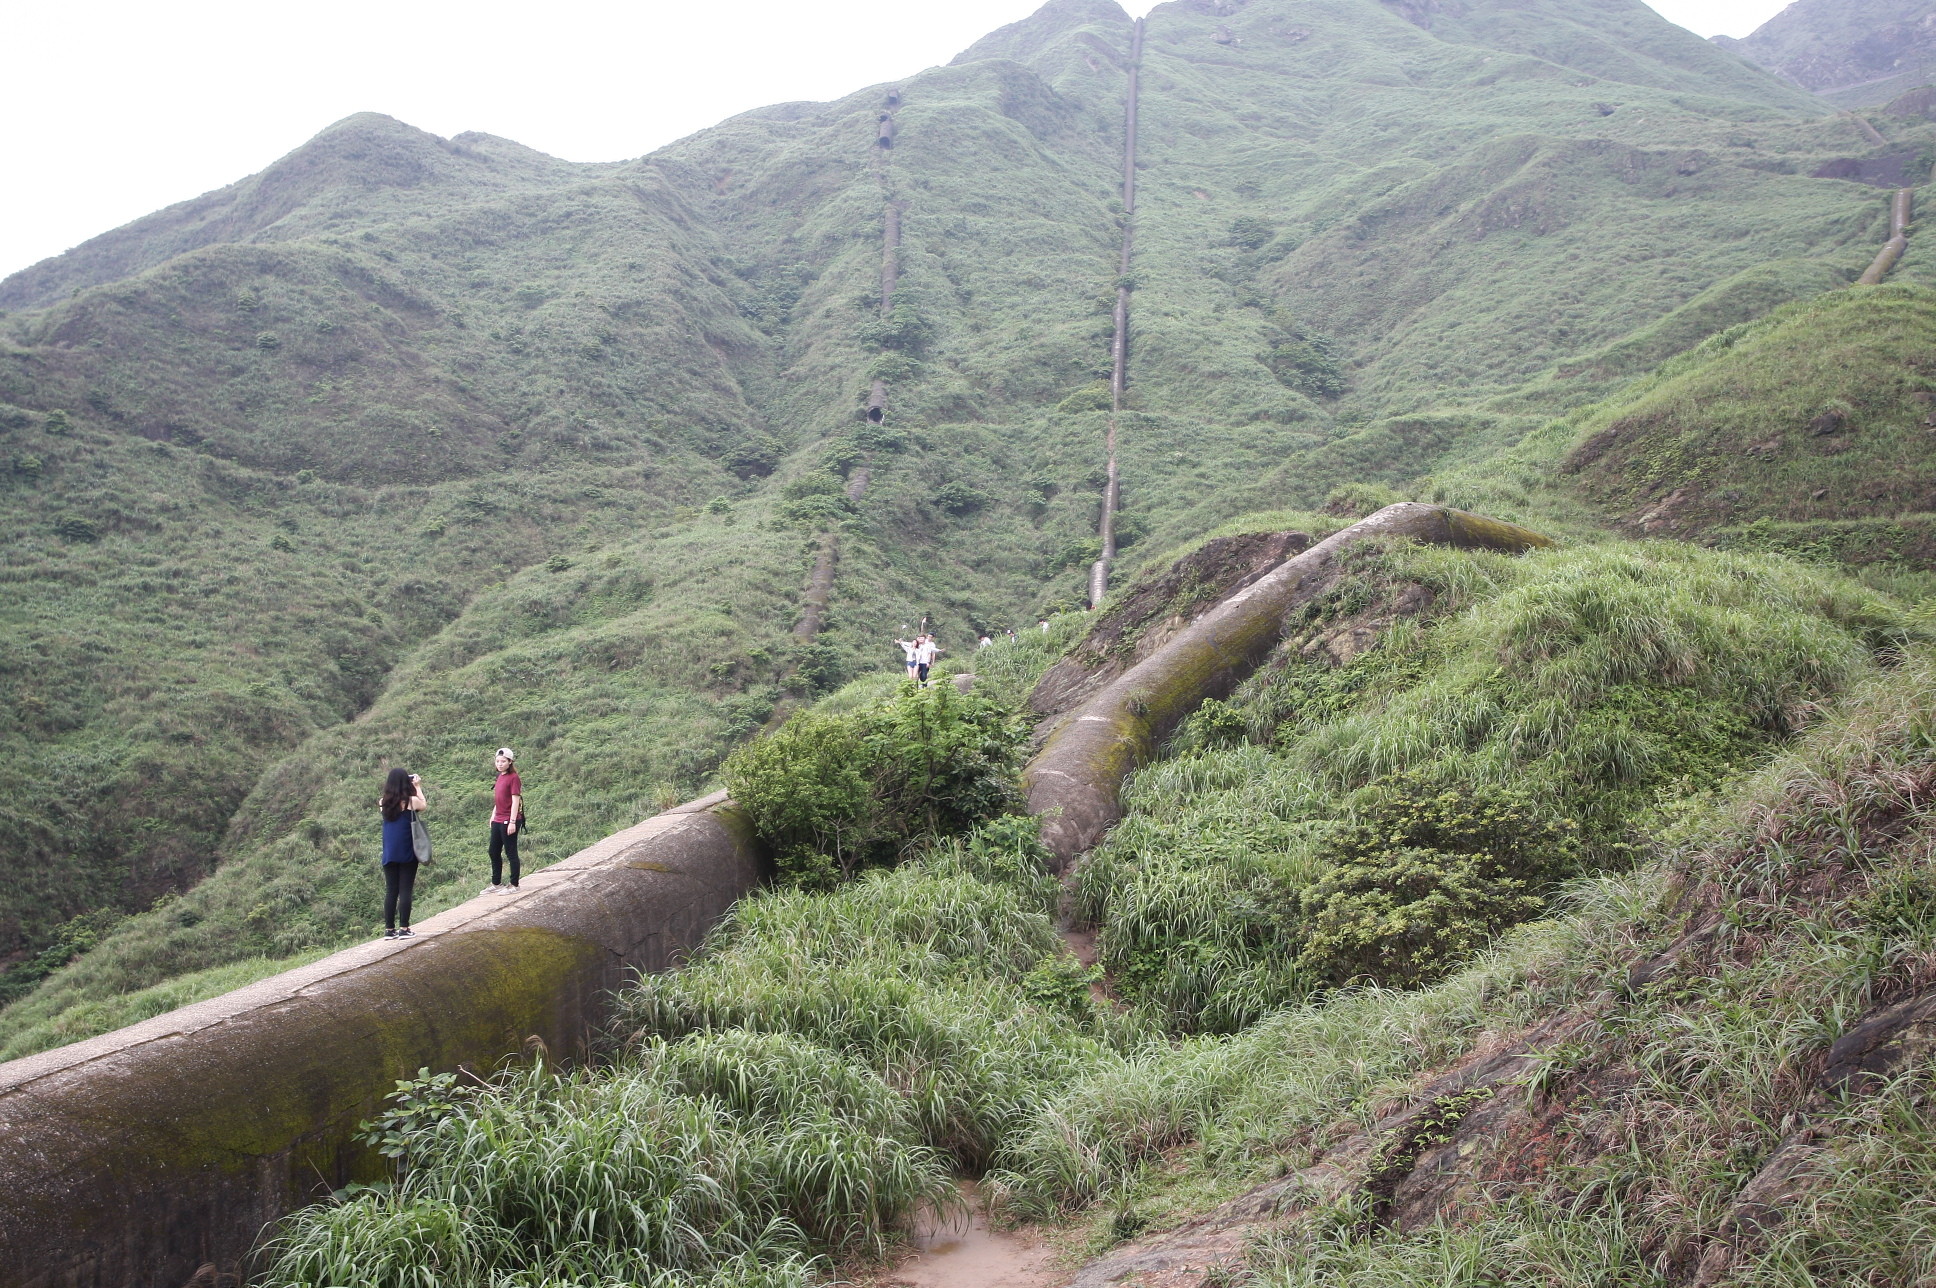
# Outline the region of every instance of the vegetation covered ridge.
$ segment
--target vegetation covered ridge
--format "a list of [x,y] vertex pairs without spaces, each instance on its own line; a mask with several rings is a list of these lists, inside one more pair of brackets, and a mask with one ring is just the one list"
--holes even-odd
[[[1323,1053],[1300,1062],[1320,1070],[1371,1069],[1314,1097],[1282,1176],[1179,1228],[1091,1264],[1075,1282],[1086,1287],[1139,1271],[1147,1283],[1172,1284],[1221,1264],[1224,1273],[1266,1285],[1462,1283],[1797,1285],[1830,1282],[1912,1285],[1931,1274],[1930,1049],[1911,1018],[1929,1009],[1928,794],[1936,745],[1929,717],[1936,666],[1920,644],[1896,668],[1858,684],[1840,710],[1759,771],[1657,831],[1658,861],[1632,873],[1573,884],[1562,917],[1523,928],[1477,967],[1404,999],[1371,992],[1330,1007]],[[1367,1043],[1348,1025],[1392,1026]],[[1272,1019],[1238,1040],[1246,1045],[1282,1022]]]
[[[0,497],[14,518],[2,541],[0,771],[53,809],[16,820],[32,882],[0,901],[0,1050],[16,1054],[105,1029],[355,940],[370,929],[368,782],[390,763],[429,771],[451,867],[423,893],[433,912],[483,877],[463,822],[481,805],[491,747],[519,744],[543,821],[527,839],[539,864],[707,786],[749,734],[884,661],[883,644],[926,616],[950,647],[1081,604],[1107,495],[1119,551],[1176,546],[1252,510],[1320,503],[1332,489],[1471,473],[1445,501],[1547,525],[1545,467],[1488,464],[1710,333],[1853,278],[1878,242],[1871,162],[1917,166],[1929,121],[1878,117],[1879,149],[1806,97],[1629,4],[1470,5],[1456,16],[1361,0],[1258,0],[1227,12],[1164,4],[1147,18],[1139,83],[1136,272],[1121,283],[1122,85],[1134,24],[1109,3],[1061,3],[896,86],[893,148],[879,146],[884,89],[747,113],[631,163],[573,166],[482,135],[443,140],[372,113],[350,118],[243,184],[121,230],[9,282],[0,333]],[[1136,298],[1115,488],[1096,456],[1111,412],[1110,324],[1124,284]],[[889,228],[898,232],[892,310],[878,310]],[[826,591],[816,630],[800,637],[802,584]],[[1930,280],[1918,241],[1894,280]]]
[[1460,548],[1516,552],[1551,545],[1550,538],[1517,525],[1416,502],[1399,502],[1296,553],[1211,606],[1077,708],[1054,720],[1024,775],[1029,811],[1043,818],[1043,840],[1062,868],[1096,843],[1121,813],[1117,796],[1123,779],[1153,754],[1160,742],[1207,699],[1228,695],[1275,645],[1295,609],[1337,591],[1340,572],[1349,577],[1348,551],[1361,541],[1412,540]]
[[[559,1263],[607,1283],[647,1283],[668,1272],[709,1284],[773,1273],[800,1284],[891,1250],[921,1203],[947,1202],[950,1171],[977,1173],[993,1203],[1016,1218],[1081,1220],[1091,1253],[1313,1161],[1434,1069],[1489,1051],[1599,990],[1631,938],[1666,933],[1648,902],[1743,802],[1844,743],[1868,711],[1932,684],[1923,628],[1905,607],[1846,579],[1771,556],[1624,543],[1510,557],[1398,543],[1356,548],[1357,577],[1320,606],[1233,703],[1215,704],[1186,726],[1170,758],[1139,775],[1134,812],[1081,871],[1079,889],[1103,934],[1116,1006],[1061,943],[1052,915],[1060,894],[1029,818],[1001,813],[1000,767],[942,786],[914,752],[881,763],[880,789],[846,791],[850,819],[880,800],[973,803],[955,817],[916,808],[848,864],[831,830],[796,832],[798,883],[745,901],[691,968],[641,981],[625,1002],[632,1038],[607,1069],[515,1072],[454,1097],[440,1087],[407,1087],[385,1129],[404,1167],[396,1184],[298,1214],[282,1227],[271,1283],[328,1284],[354,1264],[384,1284],[445,1267],[455,1282],[521,1281]],[[1284,1230],[1325,1257],[1414,1255],[1469,1236],[1389,1234],[1402,1180],[1481,1097],[1412,1121],[1403,1143],[1349,1150],[1391,1187],[1332,1186],[1338,1198]],[[748,748],[741,786],[783,802],[840,786],[851,744],[962,701],[950,689],[862,687],[829,700],[819,718],[852,722],[838,737],[801,730],[785,759]],[[1581,1208],[1581,1231],[1620,1229],[1619,1255],[1659,1268],[1686,1256],[1682,1217],[1665,1200],[1652,1218]],[[1707,1162],[1695,1156],[1649,1160],[1648,1193],[1664,1194]],[[1701,1028],[1632,1030],[1681,1062],[1698,1057]],[[1303,1243],[1275,1262],[1265,1241],[1254,1248],[1258,1273],[1301,1274]],[[1408,589],[1432,604],[1422,619],[1375,625]],[[1780,921],[1806,937],[1813,906],[1797,898]],[[1151,946],[1137,940],[1159,926],[1191,937]],[[1663,988],[1652,1005],[1706,1006]],[[1855,695],[1843,717],[1820,716],[1844,692]]]

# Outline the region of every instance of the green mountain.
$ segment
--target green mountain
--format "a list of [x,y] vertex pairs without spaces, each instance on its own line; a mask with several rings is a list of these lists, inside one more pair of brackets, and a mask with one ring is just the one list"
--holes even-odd
[[[5,815],[23,878],[0,894],[0,949],[10,960],[0,1054],[71,1040],[360,937],[374,921],[368,802],[384,765],[406,763],[431,783],[444,860],[426,880],[427,911],[469,895],[484,878],[471,834],[497,744],[520,750],[534,813],[529,859],[543,864],[710,782],[724,754],[801,703],[895,657],[889,640],[926,616],[958,653],[979,633],[1081,606],[1105,486],[1112,314],[1119,284],[1133,288],[1126,404],[1118,420],[1122,544],[1164,550],[1264,513],[1397,488],[1585,534],[1628,514],[1627,481],[1558,468],[1575,437],[1676,353],[1852,281],[1888,234],[1883,192],[1848,177],[1875,155],[1921,155],[1931,128],[1904,119],[1881,149],[1812,97],[1624,1],[1177,0],[1153,11],[1142,34],[1133,263],[1121,272],[1124,102],[1135,24],[1105,0],[1056,0],[941,67],[834,102],[765,107],[624,164],[568,165],[485,135],[441,140],[379,115],[350,117],[253,178],[112,232],[0,283],[0,491],[11,522],[0,542],[0,763],[17,786]],[[1831,518],[1849,522],[1924,501],[1862,490],[1906,439],[1875,437]],[[1772,470],[1710,523],[1795,520],[1792,474]],[[1915,249],[1896,275],[1906,317],[1935,271]],[[797,632],[819,567],[820,629]]]
[[1936,81],[1936,11],[1924,0],[1797,0],[1745,38],[1716,37],[1714,42],[1844,108],[1879,106],[1909,90]]

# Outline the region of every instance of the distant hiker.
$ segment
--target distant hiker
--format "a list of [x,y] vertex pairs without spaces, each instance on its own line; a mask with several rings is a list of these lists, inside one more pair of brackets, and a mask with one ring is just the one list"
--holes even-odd
[[923,687],[927,686],[931,668],[939,653],[946,651],[937,643],[932,635],[923,634],[917,638],[917,647],[915,655],[915,669],[917,682]]
[[[521,779],[515,767],[514,753],[507,747],[500,747],[495,754],[496,778],[488,848],[491,865],[491,882],[484,893],[501,893],[519,888],[521,872],[518,844],[518,831],[524,817]],[[510,883],[503,883],[503,859],[508,856]]]
[[978,649],[985,649],[993,645],[994,641],[990,635],[984,633],[979,637],[978,644]]
[[1048,618],[1042,618],[1038,624],[1038,629],[1043,633],[1047,633],[1051,627]]
[[921,649],[921,642],[925,637],[917,634],[913,639],[897,639],[893,641],[904,651],[907,679],[918,682],[920,665],[918,656]]
[[1017,642],[1017,633],[1013,627],[1006,628],[1006,635],[1008,642],[1013,643]]
[[428,807],[419,776],[394,767],[388,773],[379,800],[382,842],[381,864],[385,879],[384,915],[386,926],[383,939],[414,938],[410,925],[414,885],[419,865],[413,834],[414,815]]

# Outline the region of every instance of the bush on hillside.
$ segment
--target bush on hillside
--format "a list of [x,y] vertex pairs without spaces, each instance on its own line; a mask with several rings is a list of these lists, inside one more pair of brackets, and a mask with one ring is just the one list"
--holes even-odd
[[782,874],[794,884],[825,889],[865,867],[892,864],[907,846],[924,838],[964,831],[981,821],[1007,813],[1019,802],[1017,775],[1025,734],[1021,723],[1004,708],[941,683],[925,690],[907,686],[881,707],[845,714],[802,713],[776,732],[736,751],[723,768],[727,785],[777,858]]
[[1113,404],[1111,387],[1107,382],[1097,381],[1077,389],[1066,396],[1057,404],[1056,411],[1061,414],[1069,415],[1110,410]]
[[863,322],[855,329],[855,338],[862,346],[891,350],[910,355],[919,355],[934,338],[934,327],[930,321],[907,305],[899,304],[884,317]]
[[1506,927],[1540,915],[1544,890],[1579,864],[1577,825],[1544,818],[1526,792],[1481,785],[1444,783],[1422,772],[1407,772],[1376,787],[1373,804],[1355,822],[1335,834],[1324,851],[1333,868],[1301,894],[1309,932],[1298,963],[1314,983],[1339,986],[1366,979],[1390,986],[1413,986],[1439,978]]
[[1282,384],[1315,399],[1337,397],[1345,392],[1344,370],[1328,338],[1314,332],[1299,331],[1274,337],[1260,360]]

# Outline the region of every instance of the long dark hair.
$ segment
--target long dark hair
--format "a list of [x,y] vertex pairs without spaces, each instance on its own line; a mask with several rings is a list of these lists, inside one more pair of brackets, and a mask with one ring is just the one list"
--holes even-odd
[[407,802],[416,794],[408,772],[401,768],[392,768],[388,773],[380,798],[380,810],[384,821],[394,821],[403,813]]

